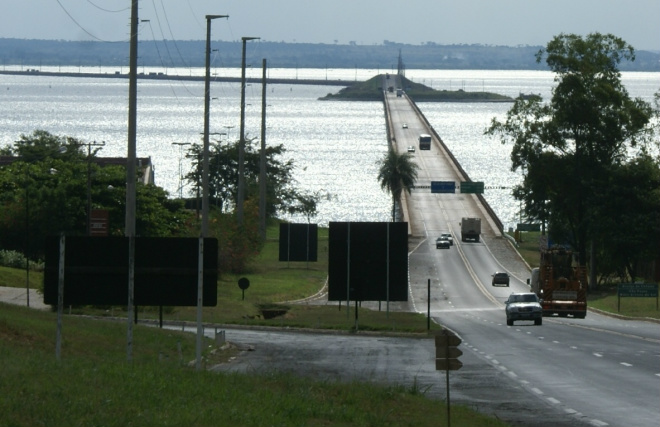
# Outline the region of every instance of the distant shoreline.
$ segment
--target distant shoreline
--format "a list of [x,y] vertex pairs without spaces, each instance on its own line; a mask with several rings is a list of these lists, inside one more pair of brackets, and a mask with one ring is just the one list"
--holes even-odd
[[[129,79],[129,74],[120,72],[110,73],[55,72],[49,71],[42,71],[34,69],[29,69],[25,71],[0,71],[0,75],[17,75],[35,77],[43,76],[60,77],[93,78],[102,78],[125,79]],[[310,85],[339,86],[351,86],[355,81],[338,80],[300,79],[266,78],[266,84],[287,84]],[[160,80],[195,81],[205,81],[205,76],[193,76],[171,75],[163,73],[138,73],[137,79]],[[240,83],[242,78],[234,77],[221,77],[213,76],[210,81],[229,82]],[[262,78],[246,78],[246,82],[251,83],[262,83]]]

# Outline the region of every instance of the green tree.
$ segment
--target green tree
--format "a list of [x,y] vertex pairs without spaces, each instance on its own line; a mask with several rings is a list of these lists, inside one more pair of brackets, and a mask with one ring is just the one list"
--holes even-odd
[[609,174],[601,184],[602,191],[595,194],[594,198],[597,202],[594,209],[595,220],[592,226],[592,233],[596,236],[597,248],[601,275],[616,276],[620,280],[637,279],[642,265],[660,257],[660,187],[660,162],[643,152],[623,164],[614,166]]
[[[238,141],[224,144],[213,144],[210,149],[209,160],[209,193],[210,205],[215,206],[222,212],[232,211],[237,201],[238,187]],[[282,160],[286,151],[284,145],[266,146],[266,162],[267,166],[266,175],[266,210],[268,218],[275,216],[277,212],[288,211],[289,207],[296,204],[302,195],[296,190],[293,175],[294,163],[292,159]],[[246,187],[246,200],[253,198],[258,200],[259,194],[258,180],[260,172],[260,149],[254,140],[247,140],[245,146],[244,166]],[[201,144],[194,144],[189,150],[186,156],[192,163],[192,167],[186,178],[191,185],[197,188],[201,187],[202,175],[202,148]]]
[[560,229],[566,231],[566,240],[577,248],[580,264],[586,265],[586,251],[588,244],[593,237],[590,233],[606,213],[595,209],[602,183],[607,181],[614,167],[626,162],[630,150],[649,143],[651,106],[640,99],[631,99],[622,83],[618,65],[623,60],[633,61],[635,57],[634,48],[615,36],[593,33],[584,37],[562,34],[553,38],[536,56],[537,63],[544,60],[555,75],[556,84],[549,103],[544,103],[540,97],[516,100],[503,122],[494,119],[485,134],[501,137],[502,143],[513,142],[511,157],[513,170],[520,168],[529,172],[524,181],[514,192],[514,197],[526,201],[525,212],[529,217],[549,222],[552,233]]
[[408,153],[399,154],[391,148],[380,162],[379,174],[377,178],[382,188],[389,192],[392,196],[392,222],[396,221],[395,213],[396,205],[401,203],[401,196],[404,190],[410,193],[417,179],[419,166],[412,160],[412,156]]
[[[87,182],[88,160],[84,142],[71,137],[61,137],[39,130],[30,135],[24,135],[11,146],[2,148],[2,153],[15,157],[13,162],[0,168],[0,248],[20,251],[33,259],[43,258],[45,237],[63,232],[68,235],[85,235],[87,230]],[[187,234],[192,221],[192,215],[185,210],[181,201],[167,199],[168,194],[160,187],[138,184],[137,191],[136,232],[140,236],[161,237]],[[125,218],[125,192],[126,172],[124,166],[99,166],[93,153],[91,167],[91,193],[92,209],[108,209],[111,235],[123,235]]]

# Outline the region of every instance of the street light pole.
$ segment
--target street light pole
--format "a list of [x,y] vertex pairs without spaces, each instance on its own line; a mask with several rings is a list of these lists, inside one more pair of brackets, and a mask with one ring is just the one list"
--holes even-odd
[[[84,144],[88,146],[87,161],[88,165],[87,166],[87,225],[86,229],[88,237],[91,234],[91,153],[91,146],[100,147],[105,146],[105,142],[97,143],[96,141]],[[95,149],[95,154],[97,151]]]
[[246,42],[250,40],[256,40],[260,37],[242,37],[242,52],[241,75],[241,92],[240,115],[240,125],[238,170],[239,176],[238,184],[237,207],[237,219],[239,225],[243,225],[243,216],[244,218],[243,205],[245,194],[244,163],[245,149],[245,96],[246,78],[245,74],[246,66]]
[[259,189],[260,193],[259,198],[259,230],[261,239],[265,242],[266,238],[266,59],[263,57],[262,64],[262,106],[261,129],[260,171],[259,178]]
[[173,142],[172,145],[176,145],[179,146],[179,160],[178,164],[179,168],[179,198],[183,200],[182,193],[182,186],[183,188],[182,179],[182,152],[183,146],[191,145],[190,143],[180,142]]
[[203,148],[203,162],[202,185],[202,222],[201,233],[202,237],[208,237],[209,195],[208,181],[209,169],[209,133],[210,111],[210,54],[211,20],[219,18],[227,18],[229,15],[206,15],[207,24],[206,33],[205,71],[205,88],[204,111],[204,125]]

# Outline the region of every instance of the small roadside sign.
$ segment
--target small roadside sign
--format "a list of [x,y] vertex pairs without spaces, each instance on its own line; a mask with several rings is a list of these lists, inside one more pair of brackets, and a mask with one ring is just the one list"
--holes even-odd
[[461,339],[448,329],[445,329],[435,334],[435,339],[436,355],[435,362],[436,370],[445,370],[447,400],[446,398],[447,416],[447,426],[451,427],[450,406],[449,371],[454,370],[458,370],[462,368],[463,364],[458,358],[464,353],[456,347],[461,344]]
[[444,358],[455,359],[459,357],[463,354],[461,350],[456,347],[443,347],[445,346],[440,347],[436,346],[436,359]]
[[443,370],[447,371],[452,370],[456,370],[460,369],[463,365],[461,361],[457,359],[436,359],[436,370]]
[[657,284],[653,283],[622,283],[618,285],[617,302],[618,311],[620,311],[621,299],[623,297],[650,298],[656,298],[656,310],[658,310],[659,293]]
[[435,335],[435,344],[436,348],[439,347],[452,346],[454,347],[460,345],[461,341],[458,336],[451,334],[453,335]]
[[653,283],[622,283],[618,285],[618,295],[621,297],[658,297],[658,285]]

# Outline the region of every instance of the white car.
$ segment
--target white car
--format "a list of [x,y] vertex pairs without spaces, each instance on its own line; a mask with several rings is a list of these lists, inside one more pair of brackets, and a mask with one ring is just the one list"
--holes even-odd
[[407,147],[407,152],[412,153],[416,152],[415,151],[415,147],[411,145]]
[[534,293],[512,293],[505,303],[505,311],[508,326],[513,326],[514,320],[533,320],[536,325],[542,325],[542,321],[543,313],[538,296]]
[[407,123],[403,123],[402,127],[403,129],[407,129],[408,127]]
[[451,234],[449,233],[443,233],[439,236],[442,238],[447,239],[450,243],[450,245],[453,245],[453,238]]

